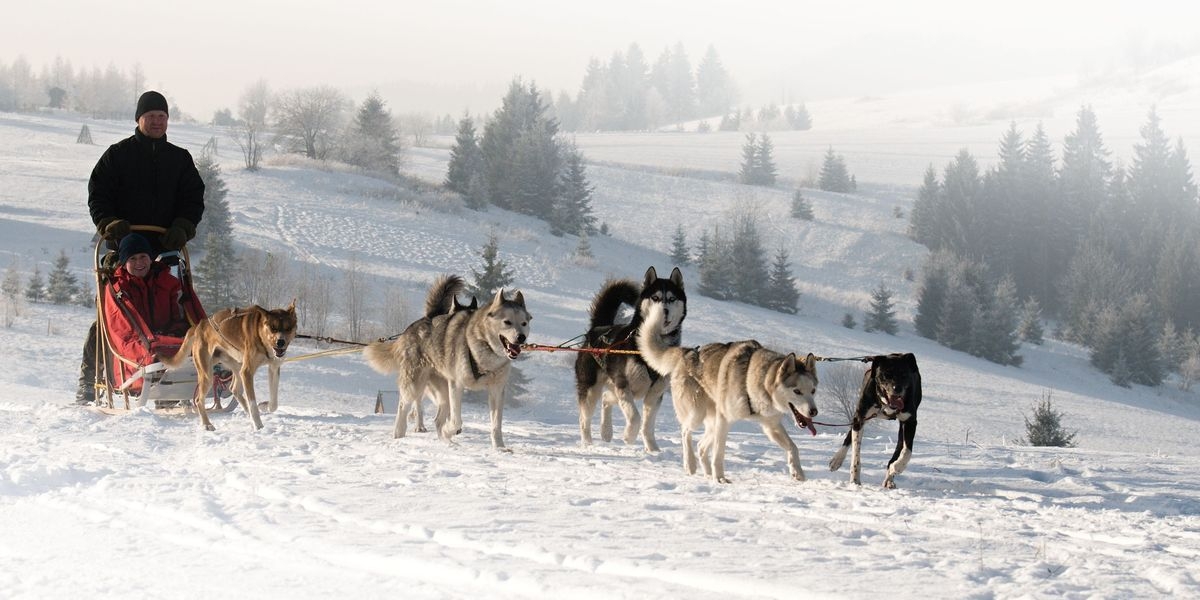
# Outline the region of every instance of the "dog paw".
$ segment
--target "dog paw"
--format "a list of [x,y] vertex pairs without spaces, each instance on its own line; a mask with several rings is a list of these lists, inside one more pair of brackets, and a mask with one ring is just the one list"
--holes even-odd
[[890,475],[883,482],[882,486],[886,489],[895,489],[896,487],[893,479]]
[[715,479],[717,483],[725,484],[729,484],[733,482],[726,477],[722,476],[715,478]]
[[215,427],[213,425],[209,424],[205,425],[205,430],[208,431],[215,431]]
[[799,482],[803,482],[806,481],[806,477],[803,471],[798,471],[791,474],[792,478]]
[[420,433],[427,433],[428,429],[424,426],[420,426],[416,428],[416,431]]

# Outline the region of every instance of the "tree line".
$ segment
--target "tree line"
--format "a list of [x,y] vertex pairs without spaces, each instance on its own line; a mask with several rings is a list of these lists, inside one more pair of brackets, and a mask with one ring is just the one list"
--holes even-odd
[[37,110],[42,108],[65,109],[103,119],[130,119],[133,115],[136,102],[147,77],[138,63],[125,72],[111,63],[104,69],[94,66],[90,69],[74,67],[71,62],[59,57],[36,73],[32,64],[22,56],[18,56],[10,64],[0,60],[0,111],[12,112]]
[[564,234],[586,235],[598,232],[591,206],[593,187],[587,179],[585,161],[578,148],[559,134],[559,126],[540,90],[532,83],[526,85],[518,79],[513,81],[499,108],[485,124],[480,136],[470,115],[462,118],[451,152],[443,187],[461,195],[468,207],[481,211],[489,205],[542,219],[550,225],[551,233],[560,236]]
[[[1200,204],[1183,140],[1170,141],[1155,109],[1150,110],[1129,166],[1111,160],[1092,108],[1085,106],[1077,113],[1076,126],[1063,140],[1061,162],[1056,160],[1053,146],[1040,123],[1028,137],[1013,123],[999,141],[998,164],[982,173],[972,154],[963,149],[939,174],[929,166],[910,216],[910,237],[934,251],[925,266],[915,325],[919,333],[948,345],[997,356],[1000,362],[1011,356],[1011,326],[1028,331],[1032,314],[1042,312],[1058,321],[1057,335],[1088,347],[1092,363],[1120,384],[1158,385],[1168,373],[1181,371],[1200,360],[1196,333],[1200,318]],[[998,339],[985,343],[970,328],[989,323]],[[984,343],[995,344],[1000,350],[979,350]]]

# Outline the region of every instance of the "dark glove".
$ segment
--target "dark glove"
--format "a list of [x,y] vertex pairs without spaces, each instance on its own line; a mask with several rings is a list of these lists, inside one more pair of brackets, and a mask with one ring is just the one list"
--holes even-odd
[[182,249],[186,242],[195,236],[195,225],[186,219],[177,217],[161,237],[161,241],[165,250],[178,250]]
[[131,230],[129,221],[113,217],[109,217],[101,220],[98,225],[97,230],[103,239],[116,243],[129,234]]

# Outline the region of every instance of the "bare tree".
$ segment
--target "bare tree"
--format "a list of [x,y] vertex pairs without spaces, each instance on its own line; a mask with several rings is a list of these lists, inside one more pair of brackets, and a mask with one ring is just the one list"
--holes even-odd
[[286,263],[279,255],[255,250],[245,250],[240,257],[242,268],[240,268],[242,295],[247,301],[268,308],[276,308],[285,294],[284,285],[290,278]]
[[241,149],[244,157],[246,170],[257,171],[262,158],[268,114],[271,103],[271,94],[265,80],[260,79],[245,90],[239,100],[240,121],[231,128],[230,134]]
[[306,157],[313,159],[325,159],[329,154],[338,131],[351,102],[336,89],[328,85],[290,90],[280,94],[275,103],[276,125],[280,136],[288,138],[290,147],[298,151],[302,149]]
[[433,132],[433,121],[430,115],[423,113],[407,113],[400,116],[398,120],[401,132],[409,134],[412,138],[412,145],[415,147],[423,147],[427,145],[428,137]]
[[357,257],[351,260],[349,268],[344,273],[344,281],[343,290],[345,301],[344,309],[347,322],[347,334],[351,340],[358,340],[362,334],[362,328],[365,318],[365,311],[368,292],[367,283]]
[[381,329],[376,337],[385,337],[401,333],[414,319],[413,312],[402,289],[397,286],[392,286],[387,291],[386,295],[387,301],[383,302],[381,318]]
[[835,363],[831,366],[823,369],[819,372],[819,392],[818,397],[825,406],[821,412],[827,411],[838,419],[848,423],[852,420],[857,408],[863,376],[863,368],[850,363]]
[[327,335],[329,313],[332,299],[332,290],[328,278],[318,276],[313,265],[304,262],[299,283],[299,287],[296,291],[297,297],[297,309],[300,328],[312,335],[319,336]]

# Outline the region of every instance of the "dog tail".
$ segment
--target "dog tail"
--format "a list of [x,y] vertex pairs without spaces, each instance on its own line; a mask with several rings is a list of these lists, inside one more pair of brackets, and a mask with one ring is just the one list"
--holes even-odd
[[427,294],[425,304],[425,316],[429,318],[450,313],[454,307],[457,296],[466,288],[463,278],[457,275],[446,274],[439,277],[433,284]]
[[398,371],[399,367],[394,357],[393,350],[396,341],[384,340],[380,340],[371,343],[366,346],[363,351],[363,356],[371,367],[376,371],[382,374],[394,373]]
[[590,308],[590,328],[613,326],[616,318],[622,304],[636,308],[639,300],[640,289],[635,282],[625,279],[614,280],[610,278],[603,286],[594,298]]
[[195,337],[199,335],[198,331],[207,321],[201,320],[189,328],[184,337],[179,349],[176,354],[170,357],[160,357],[160,361],[168,368],[173,369],[180,367],[186,359],[190,358],[192,353],[191,348],[194,342]]
[[661,334],[662,323],[665,317],[661,303],[652,303],[639,327],[637,334],[638,347],[642,358],[650,368],[663,375],[669,375],[680,367],[684,363],[688,349],[668,344]]

